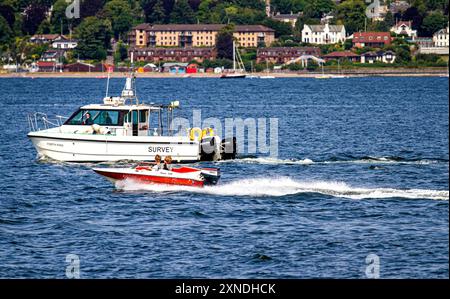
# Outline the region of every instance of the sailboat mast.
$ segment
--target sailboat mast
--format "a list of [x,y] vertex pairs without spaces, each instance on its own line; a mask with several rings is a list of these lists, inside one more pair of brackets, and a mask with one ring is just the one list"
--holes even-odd
[[233,41],[233,70],[236,71],[236,52],[235,41]]

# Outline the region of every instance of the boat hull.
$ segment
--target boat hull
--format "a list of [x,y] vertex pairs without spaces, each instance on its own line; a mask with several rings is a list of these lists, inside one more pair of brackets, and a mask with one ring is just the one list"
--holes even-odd
[[[220,177],[218,170],[214,172],[210,169],[205,170],[211,177],[207,178],[208,174],[202,173],[202,170],[185,167],[180,168],[176,171],[169,171],[165,170],[153,171],[148,167],[138,167],[134,168],[94,168],[93,170],[98,174],[106,178],[110,181],[114,183],[118,181],[129,180],[144,184],[155,184],[172,185],[196,187],[204,187],[204,185],[211,185],[216,184]],[[213,180],[212,177],[212,173],[215,173]]]
[[223,75],[219,78],[224,79],[239,79],[246,78],[246,75],[244,74],[225,74],[227,75]]
[[200,157],[199,142],[195,141],[191,141],[187,138],[178,140],[161,137],[146,136],[134,137],[123,137],[104,135],[57,134],[48,134],[44,132],[33,132],[28,135],[37,151],[39,156],[65,162],[99,162],[127,160],[144,161],[153,161],[156,154],[162,156],[171,155],[175,162],[185,163],[199,161]]

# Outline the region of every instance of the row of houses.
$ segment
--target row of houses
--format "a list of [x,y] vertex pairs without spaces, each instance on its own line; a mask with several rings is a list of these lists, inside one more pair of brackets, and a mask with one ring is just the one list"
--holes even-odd
[[[329,25],[328,23],[321,25],[311,25],[305,24],[302,33],[302,43],[321,44],[335,44],[340,42],[343,43],[347,39],[356,39],[360,38],[364,40],[366,35],[369,38],[362,43],[374,43],[383,44],[390,43],[391,39],[391,32],[400,35],[406,36],[414,40],[417,36],[417,31],[412,29],[412,21],[399,21],[391,28],[390,32],[359,32],[352,34],[354,35],[347,36],[345,26],[343,25]],[[372,38],[378,39],[373,41]]]
[[95,64],[91,64],[79,61],[74,63],[69,64],[65,64],[55,61],[39,61],[31,67],[36,69],[36,71],[43,72],[106,72],[110,69],[116,71],[116,72],[127,71],[127,68],[121,68],[110,65],[103,63]]
[[262,63],[267,62],[273,64],[282,65],[295,60],[302,56],[312,56],[323,59],[327,62],[333,60],[366,63],[373,63],[377,62],[386,63],[394,63],[396,56],[394,52],[381,50],[377,51],[371,51],[360,55],[350,51],[337,51],[322,55],[320,52],[320,48],[314,47],[294,47],[290,48],[284,47],[276,47],[272,48],[259,49],[257,53],[257,63]]
[[[373,63],[377,62],[388,63],[394,63],[396,57],[394,52],[390,51],[372,51],[360,55],[349,51],[338,51],[323,55],[319,47],[274,47],[270,48],[264,48],[258,49],[256,63],[268,63],[276,65],[285,65],[301,57],[313,57],[320,58],[326,61],[336,60],[343,61],[366,63]],[[167,72],[177,74],[185,74],[201,72],[212,72],[216,73],[221,72],[220,68],[204,70],[194,63],[187,63],[195,59],[178,59],[180,56],[174,56],[170,53],[164,56],[166,54],[160,54],[157,64],[151,63],[139,68],[137,72],[152,72],[156,71]],[[127,71],[126,67],[119,68],[103,63],[94,65],[83,62],[78,62],[65,65],[61,63],[55,58],[48,57],[44,60],[38,61],[35,66],[37,71],[42,72],[107,72],[108,69],[121,72]],[[188,51],[191,49],[177,49],[177,55],[182,55],[183,51]],[[163,62],[165,61],[178,61],[176,62]],[[201,58],[196,62],[201,63]],[[170,52],[170,49],[163,50]],[[185,58],[189,56],[182,56]]]
[[28,40],[32,43],[37,44],[51,44],[51,48],[56,49],[66,50],[70,50],[76,48],[79,42],[75,39],[69,38],[64,35],[60,34],[38,34],[33,36]]

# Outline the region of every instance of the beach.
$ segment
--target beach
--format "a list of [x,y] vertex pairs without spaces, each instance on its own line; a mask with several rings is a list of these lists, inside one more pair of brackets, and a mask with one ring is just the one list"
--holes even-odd
[[[440,67],[418,68],[392,68],[384,67],[382,68],[368,67],[366,68],[360,68],[344,69],[339,73],[335,70],[325,71],[325,74],[330,75],[338,74],[353,77],[379,76],[412,77],[423,77],[444,76],[448,75],[448,69]],[[16,77],[37,78],[92,78],[105,79],[109,75],[105,72],[35,72],[31,73],[0,73],[0,78],[12,78]],[[218,78],[223,74],[207,73],[198,73],[188,74],[182,73],[176,74],[163,72],[147,72],[141,73],[137,72],[135,76],[143,78]],[[257,76],[265,76],[269,75],[278,78],[303,78],[314,77],[323,74],[318,71],[314,72],[300,71],[283,72],[262,73],[253,73]],[[128,74],[124,72],[114,72],[110,74],[110,78],[122,78]]]

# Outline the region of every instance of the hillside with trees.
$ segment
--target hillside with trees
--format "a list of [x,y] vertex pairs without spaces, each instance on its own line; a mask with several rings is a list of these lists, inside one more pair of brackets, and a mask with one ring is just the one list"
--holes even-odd
[[[70,55],[82,59],[102,60],[112,53],[117,60],[125,59],[127,34],[133,26],[145,22],[154,24],[181,23],[262,24],[274,29],[280,45],[296,45],[300,40],[301,30],[304,24],[318,24],[324,15],[334,16],[329,21],[333,24],[344,24],[349,34],[357,31],[368,30],[386,31],[394,24],[395,20],[412,20],[414,29],[418,30],[419,36],[430,36],[439,29],[447,27],[449,0],[408,0],[409,9],[393,14],[389,11],[384,21],[375,22],[367,19],[365,13],[368,4],[363,0],[345,0],[341,1],[325,0],[272,0],[272,13],[301,13],[295,28],[267,17],[265,13],[265,2],[257,0],[231,0],[227,1],[211,0],[80,0],[79,17],[69,19],[66,15],[67,6],[72,5],[64,0],[0,0],[0,53],[3,64],[7,56],[19,62],[34,59],[45,51],[45,45],[35,45],[28,43],[29,38],[36,34],[62,34],[78,39],[78,46]],[[117,43],[113,50],[110,42]]]

